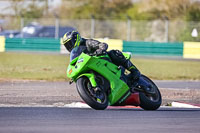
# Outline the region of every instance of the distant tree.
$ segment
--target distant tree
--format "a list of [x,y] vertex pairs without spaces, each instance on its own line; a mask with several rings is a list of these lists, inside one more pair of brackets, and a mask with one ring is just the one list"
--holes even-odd
[[190,20],[195,21],[200,21],[200,3],[193,3],[189,9],[188,10],[185,16],[186,21],[187,20],[189,20],[192,21]]
[[26,7],[21,9],[21,15],[25,18],[41,18],[43,15],[45,9],[44,6],[38,7],[37,3],[35,3],[34,1],[32,2]]
[[139,6],[139,12],[148,13],[148,14],[152,14],[151,16],[154,18],[163,18],[167,17],[170,19],[174,19],[178,18],[190,20],[199,20],[200,16],[200,6],[199,2],[195,2],[195,3],[190,0],[143,0],[143,1]]
[[21,12],[21,10],[24,4],[24,0],[14,0],[10,1],[10,5],[9,9],[10,7],[13,11],[15,16],[20,16]]
[[10,7],[13,11],[15,16],[18,17],[22,16],[26,18],[38,18],[42,17],[45,9],[45,5],[41,5],[43,6],[39,5],[39,7],[37,1],[32,0],[34,1],[17,0],[12,0],[8,2],[10,2]]
[[131,0],[74,0],[73,2],[77,4],[72,5],[66,4],[61,6],[61,8],[57,10],[59,10],[59,15],[60,13],[62,17],[75,18],[90,18],[92,14],[95,18],[101,19],[110,18],[119,18],[122,16],[126,16],[126,11],[133,6]]
[[131,19],[136,20],[150,20],[155,19],[155,15],[151,13],[147,12],[142,12],[141,13],[140,8],[142,8],[142,5],[141,7],[139,2],[138,4],[134,4],[132,7],[127,10],[127,14]]

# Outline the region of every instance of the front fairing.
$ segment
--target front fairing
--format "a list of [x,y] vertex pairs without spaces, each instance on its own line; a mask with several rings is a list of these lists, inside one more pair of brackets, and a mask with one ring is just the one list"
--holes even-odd
[[72,79],[76,79],[80,74],[85,72],[85,70],[86,72],[88,68],[87,67],[87,63],[91,58],[91,56],[86,55],[88,54],[82,53],[81,54],[81,55],[73,59],[68,66],[67,71],[67,77],[71,78]]

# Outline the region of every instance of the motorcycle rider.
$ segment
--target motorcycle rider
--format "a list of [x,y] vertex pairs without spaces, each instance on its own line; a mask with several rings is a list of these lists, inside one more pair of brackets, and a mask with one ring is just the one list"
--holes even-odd
[[[87,54],[101,55],[106,53],[106,51],[108,48],[108,44],[101,42],[98,41],[93,39],[86,39],[81,37],[78,31],[72,31],[65,33],[62,39],[62,44],[64,44],[65,48],[70,52],[71,52],[73,48],[80,46],[86,46],[87,50]],[[138,80],[140,76],[140,71],[134,66],[130,60],[125,58],[121,51],[117,50],[112,50],[107,52],[113,63],[118,66],[122,66],[131,72],[131,77],[133,80],[134,81]]]

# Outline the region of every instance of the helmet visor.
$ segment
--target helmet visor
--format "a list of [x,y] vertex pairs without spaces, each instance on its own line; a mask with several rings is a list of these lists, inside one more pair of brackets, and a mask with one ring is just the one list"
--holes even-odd
[[72,38],[71,40],[70,40],[64,44],[64,45],[69,52],[71,52],[74,47],[74,42]]

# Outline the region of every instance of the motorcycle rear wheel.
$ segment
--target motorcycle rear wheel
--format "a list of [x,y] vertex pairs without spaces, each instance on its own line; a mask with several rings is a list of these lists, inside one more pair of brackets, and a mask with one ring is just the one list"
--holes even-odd
[[146,94],[142,92],[139,93],[140,101],[141,105],[140,103],[140,107],[144,109],[145,110],[157,110],[160,106],[162,102],[162,98],[160,92],[158,88],[153,81],[146,76],[144,75],[142,75],[142,78],[150,84],[151,84],[152,88],[153,90],[154,88],[155,94]]
[[[99,110],[103,110],[107,108],[108,104],[108,98],[106,94],[103,90],[100,91],[98,95],[94,92],[94,88],[92,88],[91,84],[88,78],[86,77],[81,77],[77,80],[76,85],[77,89],[79,94],[84,101],[91,107],[94,109]],[[99,97],[103,97],[102,99],[98,98],[98,96],[99,95],[100,95]]]

